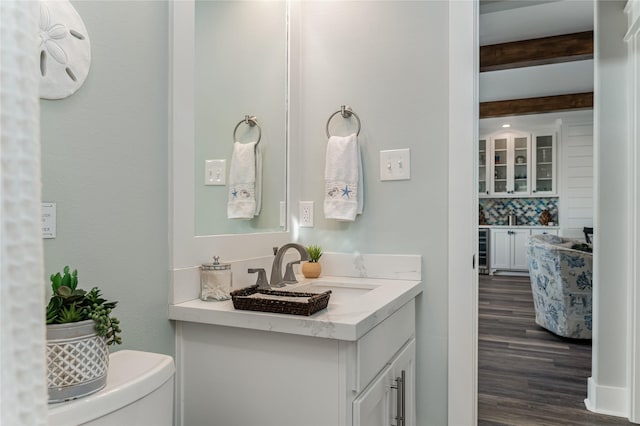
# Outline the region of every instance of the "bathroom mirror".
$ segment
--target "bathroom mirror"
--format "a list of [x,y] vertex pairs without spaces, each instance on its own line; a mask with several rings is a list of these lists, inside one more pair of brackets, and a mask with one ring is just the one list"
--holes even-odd
[[[283,231],[286,194],[287,94],[287,32],[287,1],[222,1],[196,0],[194,11],[194,141],[194,189],[195,235],[199,236]],[[255,116],[261,131],[260,149],[262,158],[262,206],[259,215],[250,220],[227,219],[228,180],[234,140],[234,129],[247,115]],[[226,160],[225,185],[205,185],[205,160]],[[238,142],[251,142],[257,140],[257,127],[239,124],[236,134]]]

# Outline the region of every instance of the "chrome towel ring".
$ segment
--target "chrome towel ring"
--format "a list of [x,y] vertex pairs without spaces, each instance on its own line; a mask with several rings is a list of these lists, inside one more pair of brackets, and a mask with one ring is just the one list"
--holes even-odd
[[329,119],[327,120],[326,127],[326,131],[327,137],[331,137],[329,130],[329,126],[331,121],[333,117],[340,113],[342,117],[346,119],[352,116],[357,120],[357,126],[358,124],[356,135],[359,135],[361,128],[361,123],[359,118],[357,114],[352,111],[351,107],[342,105],[340,110],[337,111],[330,115]]
[[254,116],[245,115],[245,118],[239,122],[237,124],[234,129],[233,134],[233,141],[235,142],[237,141],[236,134],[239,127],[243,123],[248,125],[251,127],[257,126],[258,132],[258,138],[256,142],[256,146],[258,145],[261,139],[261,128],[257,121],[257,118]]

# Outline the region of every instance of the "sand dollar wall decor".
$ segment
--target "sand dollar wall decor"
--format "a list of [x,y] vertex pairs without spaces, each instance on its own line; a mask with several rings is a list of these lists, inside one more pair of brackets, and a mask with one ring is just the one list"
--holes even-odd
[[40,97],[46,99],[63,99],[75,93],[83,84],[88,74],[91,61],[91,53],[89,36],[82,19],[71,3],[67,0],[40,0],[40,9],[39,33],[40,37]]

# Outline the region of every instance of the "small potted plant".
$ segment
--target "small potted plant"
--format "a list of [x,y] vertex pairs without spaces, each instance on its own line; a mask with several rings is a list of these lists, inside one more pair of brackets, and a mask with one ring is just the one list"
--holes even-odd
[[88,292],[78,288],[77,270],[71,271],[66,265],[62,273],[51,274],[52,296],[46,308],[47,340],[47,367],[49,402],[60,402],[73,399],[96,392],[105,386],[109,357],[108,345],[121,344],[119,320],[110,314],[118,302],[105,300],[96,286]]
[[302,271],[303,275],[307,278],[316,278],[320,276],[321,272],[321,265],[319,262],[319,260],[322,255],[322,248],[317,245],[311,245],[307,247],[307,252],[309,253],[310,261],[302,263]]

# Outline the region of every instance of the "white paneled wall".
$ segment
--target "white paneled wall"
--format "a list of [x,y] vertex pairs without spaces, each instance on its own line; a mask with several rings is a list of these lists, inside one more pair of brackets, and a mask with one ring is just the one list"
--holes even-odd
[[593,227],[593,192],[594,188],[593,171],[593,123],[585,123],[583,124],[567,124],[562,126],[561,157],[560,195],[561,199],[559,208],[561,232],[563,236],[571,238],[584,238],[583,227]]

